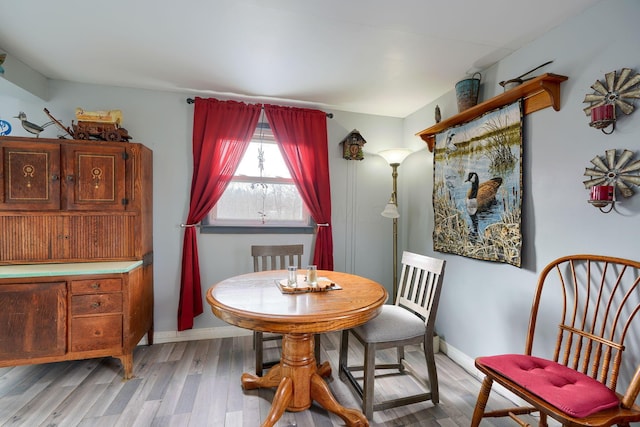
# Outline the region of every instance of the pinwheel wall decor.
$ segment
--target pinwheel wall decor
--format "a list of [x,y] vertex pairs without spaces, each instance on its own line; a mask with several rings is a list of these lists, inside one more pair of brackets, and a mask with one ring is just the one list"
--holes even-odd
[[[618,109],[627,115],[631,114],[634,110],[633,100],[640,98],[640,74],[634,72],[628,68],[623,68],[620,72],[614,71],[605,74],[605,79],[604,83],[598,80],[590,87],[596,91],[592,94],[587,94],[584,99],[583,103],[590,103],[590,105],[584,109],[585,114],[591,117],[590,126],[602,130],[603,133],[610,134],[615,130],[616,116],[616,112]],[[604,131],[611,125],[611,131]]]
[[[618,157],[616,149],[605,150],[605,155],[604,159],[599,156],[594,157],[591,162],[594,167],[586,168],[584,175],[592,178],[584,182],[585,188],[591,191],[589,203],[598,208],[603,212],[608,213],[613,209],[616,199],[616,190],[625,198],[631,197],[634,193],[631,186],[640,185],[640,160],[633,161],[634,152],[624,149]],[[605,211],[601,209],[607,206],[610,206],[609,210]]]

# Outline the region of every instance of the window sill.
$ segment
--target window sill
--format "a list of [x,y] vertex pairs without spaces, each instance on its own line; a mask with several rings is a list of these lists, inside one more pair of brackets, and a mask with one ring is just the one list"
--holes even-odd
[[224,226],[202,225],[200,228],[200,234],[314,234],[315,226],[294,227],[280,226]]

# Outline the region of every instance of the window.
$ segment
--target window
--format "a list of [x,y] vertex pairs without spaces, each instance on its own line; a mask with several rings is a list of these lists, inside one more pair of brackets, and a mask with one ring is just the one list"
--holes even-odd
[[278,146],[268,125],[260,123],[231,181],[220,199],[203,222],[202,232],[223,233],[235,233],[239,232],[252,233],[304,233],[313,232],[310,215],[305,206],[285,163]]

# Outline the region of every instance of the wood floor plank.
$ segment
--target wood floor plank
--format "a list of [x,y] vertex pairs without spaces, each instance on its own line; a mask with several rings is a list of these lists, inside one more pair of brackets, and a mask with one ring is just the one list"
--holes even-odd
[[195,395],[191,416],[189,420],[189,427],[197,427],[213,425],[211,413],[212,407],[212,396],[216,394],[216,389],[219,385],[216,381],[216,377],[205,373],[203,373],[198,388],[196,396]]
[[[157,414],[163,398],[166,387],[159,387],[163,390],[155,396],[151,396],[153,392],[158,390],[157,385],[159,381],[164,383],[163,380],[174,372],[170,369],[163,370],[161,369],[157,371],[154,370],[152,374],[146,377],[137,377],[141,380],[138,387],[132,393],[130,402],[123,410],[118,419],[118,425],[125,425],[127,426],[135,424],[142,425],[151,425],[143,421],[149,419],[153,423]],[[160,365],[165,368],[174,366],[176,362],[171,361],[169,362],[161,362]],[[145,412],[140,413],[140,408],[144,408]],[[154,413],[149,413],[152,409]]]
[[161,401],[164,397],[175,370],[177,362],[173,361],[165,361],[153,365],[155,369],[153,371],[150,375],[145,378],[151,378],[150,385],[150,390],[147,396],[147,400],[157,400]]
[[[146,427],[152,425],[161,402],[157,400],[146,400],[140,407],[140,409],[131,423],[126,425],[130,425],[133,427]],[[121,416],[120,420],[121,424],[124,420]]]
[[112,376],[112,381],[108,383],[105,383],[106,386],[102,392],[96,392],[97,398],[93,405],[87,410],[86,418],[109,417],[109,416],[105,414],[110,405],[111,405],[126,382],[122,380],[121,373],[120,374]]
[[183,389],[176,406],[174,413],[177,414],[192,413],[194,402],[195,397],[196,397],[200,382],[202,378],[202,374],[193,374],[187,376]]
[[210,353],[210,349],[212,341],[210,340],[200,340],[202,341],[197,341],[192,363],[189,370],[188,375],[198,374],[202,374],[207,358]]
[[43,422],[42,424],[49,426],[77,426],[86,415],[89,409],[107,386],[106,384],[95,384],[92,380],[93,375],[89,375],[87,379],[77,386],[73,390]]
[[110,416],[105,416],[97,418],[84,418],[78,426],[79,427],[105,427],[124,426],[124,424],[119,424],[118,420],[120,416],[118,415],[112,415]]
[[4,396],[17,395],[23,394],[27,390],[34,384],[39,381],[47,373],[49,369],[46,365],[36,365],[34,366],[18,366],[4,369],[4,374],[0,376],[0,397]]
[[223,362],[226,359],[224,351],[225,346],[223,344],[220,349],[220,355],[217,366],[213,391],[210,395],[206,397],[210,402],[209,416],[212,421],[212,425],[217,426],[222,426],[225,422],[228,392],[229,387],[237,385],[237,379],[230,379],[228,373],[228,364]]
[[5,426],[34,426],[41,425],[44,420],[53,413],[55,409],[73,390],[71,387],[65,388],[54,386],[45,387],[34,399],[30,401],[12,416]]
[[135,378],[126,382],[117,394],[109,406],[106,410],[104,414],[107,415],[113,415],[122,414],[129,404],[133,399],[132,398],[140,386],[143,380],[139,378]]

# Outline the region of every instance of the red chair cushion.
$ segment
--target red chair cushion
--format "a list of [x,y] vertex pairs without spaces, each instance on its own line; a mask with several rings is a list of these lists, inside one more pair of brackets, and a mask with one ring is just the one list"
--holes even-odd
[[556,362],[531,356],[515,354],[507,354],[495,356],[481,357],[476,360],[477,365],[488,367],[522,386],[525,389],[564,412],[576,418],[582,418],[606,409],[617,407],[619,403],[617,395],[603,384],[588,376]]

